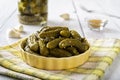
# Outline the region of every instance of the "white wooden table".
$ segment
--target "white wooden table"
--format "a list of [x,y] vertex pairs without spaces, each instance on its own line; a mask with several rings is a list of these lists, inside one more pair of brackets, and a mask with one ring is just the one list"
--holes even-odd
[[[52,25],[68,26],[70,29],[74,29],[78,31],[81,35],[83,35],[80,27],[82,27],[86,38],[119,38],[120,40],[120,19],[114,18],[115,17],[110,17],[106,15],[97,13],[89,13],[81,9],[80,6],[83,6],[87,8],[87,9],[94,10],[98,11],[103,12],[109,13],[118,16],[120,16],[120,0],[74,0],[75,4],[76,5],[78,14],[79,14],[80,22],[82,26],[79,26],[75,11],[72,4],[72,0],[49,0],[48,21],[48,25]],[[19,39],[16,39],[8,38],[7,33],[6,35],[7,29],[8,29],[16,26],[20,24],[18,21],[18,17],[17,16],[18,12],[17,11],[10,17],[9,15],[17,8],[17,1],[19,0],[1,0],[0,3],[0,39],[0,46],[13,43],[14,42],[18,40]],[[85,18],[93,16],[103,17],[107,19],[108,19],[108,23],[105,27],[103,31],[94,31],[90,30],[86,24],[85,19]],[[111,66],[107,71],[104,76],[103,80],[120,80],[120,76],[119,78],[120,72],[120,55],[119,55]],[[22,38],[29,35],[30,34],[41,28],[40,26],[30,26],[24,25],[24,27],[25,33],[22,34]],[[64,13],[69,13],[71,19],[68,21],[63,20],[60,16],[60,15]],[[0,80],[14,80],[11,78],[7,77],[0,75]],[[6,20],[7,18],[7,22]],[[9,20],[8,18],[9,17]]]

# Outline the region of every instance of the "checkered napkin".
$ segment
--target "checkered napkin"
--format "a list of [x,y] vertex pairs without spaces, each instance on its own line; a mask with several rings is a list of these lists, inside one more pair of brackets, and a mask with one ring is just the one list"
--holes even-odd
[[32,67],[28,65],[24,62],[17,56],[14,55],[16,55],[20,52],[18,46],[21,41],[21,40],[16,43],[2,47],[0,47],[0,75],[4,75],[15,78],[22,80],[99,80],[103,77],[105,72],[113,62],[114,60],[120,52],[120,40],[118,39],[90,39],[88,40],[91,46],[91,51],[92,55],[90,57],[87,62],[82,65],[75,68],[66,70],[58,71],[50,71],[38,69]]

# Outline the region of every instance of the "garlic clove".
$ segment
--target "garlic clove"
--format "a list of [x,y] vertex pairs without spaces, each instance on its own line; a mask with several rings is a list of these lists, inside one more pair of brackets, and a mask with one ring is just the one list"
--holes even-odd
[[11,38],[20,38],[21,36],[21,34],[20,33],[15,30],[17,29],[12,28],[14,29],[9,29],[8,32],[8,36]]
[[20,32],[23,32],[24,30],[23,25],[18,25],[20,26],[15,27],[16,30]]
[[24,28],[23,30],[23,25],[20,25],[18,28],[20,32],[23,32]]
[[70,20],[70,15],[67,13],[63,13],[65,14],[62,14],[59,16],[65,20]]

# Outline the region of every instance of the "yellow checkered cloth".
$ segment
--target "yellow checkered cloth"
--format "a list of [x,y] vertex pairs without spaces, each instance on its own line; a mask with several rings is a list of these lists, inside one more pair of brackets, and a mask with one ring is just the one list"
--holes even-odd
[[24,62],[17,56],[13,55],[14,54],[18,54],[20,52],[18,46],[21,41],[21,40],[13,44],[2,47],[0,47],[0,75],[4,75],[8,76],[22,80],[97,80],[101,79],[104,75],[105,72],[113,62],[116,57],[117,57],[120,52],[120,40],[118,39],[90,39],[88,40],[91,46],[91,52],[92,54],[86,63],[78,67],[71,69],[60,71],[50,71],[38,69],[32,67],[28,65]]

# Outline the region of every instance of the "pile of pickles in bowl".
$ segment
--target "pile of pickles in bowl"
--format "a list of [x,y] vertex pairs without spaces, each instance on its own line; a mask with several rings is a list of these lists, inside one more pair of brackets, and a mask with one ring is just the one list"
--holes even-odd
[[81,37],[78,32],[77,32],[74,30],[69,30],[68,27],[64,27],[58,26],[51,27],[47,26],[48,27],[43,27],[41,30],[34,33],[24,40],[22,42],[20,46],[22,51],[21,56],[23,60],[32,66],[38,68],[50,70],[56,70],[67,69],[71,68],[76,67],[86,62],[90,55],[90,46],[86,39]]
[[20,23],[30,25],[34,25],[41,24],[43,22],[47,21],[47,16],[48,10],[47,7],[48,7],[47,3],[48,5],[47,0],[20,0],[18,3],[19,18]]

